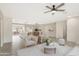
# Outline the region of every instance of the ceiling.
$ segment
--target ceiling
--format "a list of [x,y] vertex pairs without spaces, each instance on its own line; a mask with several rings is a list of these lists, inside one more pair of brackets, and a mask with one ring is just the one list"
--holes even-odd
[[65,12],[56,12],[55,15],[52,15],[51,12],[45,14],[44,12],[49,10],[45,7],[45,6],[49,5],[54,4],[58,5],[60,3],[50,3],[52,4],[48,3],[8,3],[2,4],[4,3],[1,4],[0,2],[0,10],[3,12],[4,16],[11,18],[12,18],[13,23],[18,23],[33,24],[37,23],[40,24],[44,24],[58,21],[62,20],[66,20],[68,16],[78,16],[79,14],[79,7],[78,9],[79,5],[78,3],[65,3],[65,5],[61,8],[66,9]]

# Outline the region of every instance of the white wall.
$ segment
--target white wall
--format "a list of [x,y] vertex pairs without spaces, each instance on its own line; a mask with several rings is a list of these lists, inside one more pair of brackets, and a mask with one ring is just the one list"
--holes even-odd
[[66,33],[66,21],[58,21],[60,22],[56,22],[56,38],[63,38]]
[[67,40],[70,41],[75,42],[79,44],[79,17],[72,17],[74,18],[69,18],[67,21]]
[[3,15],[0,9],[0,47],[4,46],[3,45],[3,37],[4,39],[3,34]]
[[3,46],[4,43],[7,43],[12,42],[12,28],[11,19],[8,18],[4,18],[4,17],[0,19],[0,46]]
[[12,42],[12,20],[9,18],[4,18],[4,43]]
[[0,19],[0,47],[1,45],[1,17]]

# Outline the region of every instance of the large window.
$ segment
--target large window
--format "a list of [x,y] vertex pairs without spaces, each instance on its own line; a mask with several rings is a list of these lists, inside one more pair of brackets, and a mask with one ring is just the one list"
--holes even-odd
[[13,34],[18,34],[26,32],[25,31],[25,25],[23,24],[13,23],[12,26],[12,30]]

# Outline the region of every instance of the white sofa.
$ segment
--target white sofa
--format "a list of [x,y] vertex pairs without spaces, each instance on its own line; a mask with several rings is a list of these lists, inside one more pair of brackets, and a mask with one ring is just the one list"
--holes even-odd
[[36,45],[36,42],[32,40],[26,40],[25,46],[29,47],[28,46]]
[[36,45],[38,40],[38,37],[34,36],[30,35],[32,36],[27,36],[26,39],[26,46],[29,46]]
[[29,46],[36,45],[37,44],[37,40],[38,38],[34,36],[28,36],[25,34],[21,34],[20,37],[22,39],[25,41],[25,46]]

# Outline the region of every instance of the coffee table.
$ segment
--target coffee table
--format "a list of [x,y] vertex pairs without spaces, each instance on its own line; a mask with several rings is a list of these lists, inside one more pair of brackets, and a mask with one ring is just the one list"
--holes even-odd
[[54,46],[44,46],[44,53],[47,54],[56,54],[56,47]]

